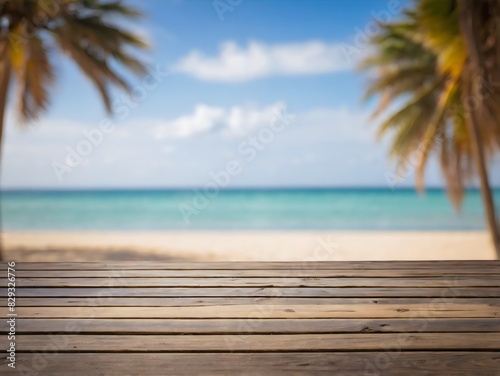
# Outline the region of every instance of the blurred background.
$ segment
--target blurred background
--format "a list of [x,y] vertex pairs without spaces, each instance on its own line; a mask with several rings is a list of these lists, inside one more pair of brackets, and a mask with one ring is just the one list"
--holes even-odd
[[[450,9],[429,9],[425,1],[381,0],[364,1],[194,0],[131,0],[118,3],[141,11],[141,16],[128,17],[125,12],[90,9],[105,20],[128,32],[149,47],[116,36],[116,44],[143,64],[138,70],[128,60],[109,61],[109,66],[129,83],[125,92],[107,72],[101,73],[110,83],[103,99],[96,87],[95,66],[84,66],[60,35],[53,38],[64,49],[47,48],[53,71],[48,72],[58,81],[50,86],[51,106],[41,105],[39,116],[20,116],[16,90],[28,76],[28,67],[37,59],[13,67],[5,112],[1,184],[2,237],[4,258],[20,261],[177,260],[290,260],[483,259],[497,258],[483,202],[471,142],[459,132],[448,140],[449,129],[470,129],[456,119],[451,106],[435,121],[440,96],[463,88],[433,85],[433,97],[416,110],[428,117],[392,120],[392,128],[381,132],[381,127],[440,72],[439,49],[402,42],[414,48],[412,57],[392,50],[403,38],[387,25],[405,25],[405,33],[418,33],[413,27],[431,13],[457,25],[456,38],[461,38],[454,1],[443,1]],[[485,142],[488,182],[498,213],[500,198],[500,167],[496,147]],[[83,45],[107,61],[105,46],[98,45],[90,25],[78,25]],[[429,48],[429,57],[418,68],[422,78],[410,70],[401,72],[415,81],[409,89],[406,80],[393,75],[395,68],[428,56],[415,48]],[[420,173],[427,189],[419,193],[414,187]],[[405,11],[420,8],[420,16],[413,19]],[[8,0],[1,16],[11,21]],[[451,82],[455,74],[443,71],[446,78],[439,82]],[[381,117],[371,116],[382,101]],[[19,45],[35,49],[25,37]],[[52,39],[51,34],[39,36],[41,41]],[[428,133],[435,124],[442,132]],[[37,103],[37,88],[33,88],[33,102]],[[42,8],[50,17],[61,15]],[[488,86],[494,101],[496,87]]]

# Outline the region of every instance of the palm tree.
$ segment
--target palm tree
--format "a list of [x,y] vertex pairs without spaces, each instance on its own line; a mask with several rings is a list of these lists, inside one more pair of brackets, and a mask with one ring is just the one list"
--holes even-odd
[[[488,23],[476,20],[472,29],[462,26],[467,22],[462,20],[478,13],[484,17],[484,10],[470,13],[467,7],[475,8],[479,2],[447,0],[419,0],[412,9],[405,11],[401,20],[393,23],[381,23],[380,33],[371,39],[375,51],[362,62],[361,68],[376,76],[371,81],[366,93],[366,99],[379,94],[379,103],[373,114],[374,118],[385,115],[379,130],[379,136],[388,134],[392,136],[391,156],[395,157],[399,168],[405,167],[410,160],[414,161],[417,173],[417,189],[423,190],[425,168],[430,157],[436,154],[440,163],[452,203],[459,209],[464,195],[464,187],[475,176],[479,177],[486,217],[496,252],[500,259],[500,239],[491,190],[488,182],[487,161],[497,151],[500,144],[500,109],[493,104],[498,102],[500,92],[493,82],[499,66],[489,60],[489,71],[481,70],[479,63],[473,63],[474,52],[466,38],[476,40],[476,55],[497,53],[498,40],[491,41],[491,28],[495,20],[500,19],[497,5],[495,18],[492,12]],[[498,4],[499,0],[479,0],[483,3]],[[491,46],[487,51],[483,46]]]
[[488,222],[495,246],[498,258],[500,258],[500,230],[498,226],[492,194],[489,188],[488,178],[484,156],[484,150],[482,128],[486,128],[489,133],[493,132],[495,138],[500,146],[500,109],[498,105],[500,98],[500,37],[498,27],[500,23],[500,0],[481,0],[474,2],[461,0],[458,5],[458,17],[461,31],[468,53],[467,64],[464,73],[464,81],[463,100],[467,101],[472,95],[479,99],[475,111],[469,111],[468,123],[478,172],[480,178],[483,200],[487,215]]
[[117,25],[121,22],[134,19],[140,16],[140,12],[127,6],[120,0],[0,0],[0,157],[6,108],[11,90],[16,86],[16,104],[20,124],[36,120],[47,107],[50,101],[50,92],[55,81],[55,73],[53,64],[54,53],[62,52],[75,62],[85,76],[94,84],[101,96],[107,111],[111,113],[110,87],[116,87],[129,91],[130,87],[124,78],[118,73],[119,69],[137,74],[145,73],[145,66],[132,54],[148,46],[140,37]]

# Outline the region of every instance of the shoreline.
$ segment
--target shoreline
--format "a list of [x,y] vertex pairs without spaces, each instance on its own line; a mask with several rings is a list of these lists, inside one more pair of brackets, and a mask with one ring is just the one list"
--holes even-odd
[[95,261],[170,261],[174,262],[205,261],[344,261],[383,260],[461,260],[474,259],[481,260],[496,259],[487,231],[294,231],[256,230],[238,231],[190,231],[66,231],[62,232],[50,231],[7,231],[2,234],[6,260],[25,262],[45,261],[49,262],[62,261],[88,262]]

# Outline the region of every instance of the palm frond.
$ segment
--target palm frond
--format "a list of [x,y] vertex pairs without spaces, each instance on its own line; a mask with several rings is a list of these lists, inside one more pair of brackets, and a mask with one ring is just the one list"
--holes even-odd
[[10,53],[11,65],[17,76],[18,85],[17,96],[18,112],[22,123],[37,119],[41,112],[46,109],[49,103],[50,95],[50,91],[55,79],[53,65],[50,59],[50,52],[42,39],[35,35],[30,38],[24,39],[23,43],[14,49],[10,48]]
[[147,43],[135,33],[117,25],[123,25],[125,21],[139,17],[141,13],[120,0],[52,0],[56,6],[50,8],[58,11],[44,12],[46,19],[43,23],[33,23],[34,17],[42,10],[47,8],[47,0],[1,0],[0,15],[6,20],[3,24],[8,26],[11,39],[16,41],[10,45],[9,51],[10,61],[17,78],[19,111],[23,121],[33,120],[48,106],[50,89],[54,79],[54,72],[50,59],[51,52],[59,49],[66,53],[97,88],[107,111],[111,111],[110,89],[114,86],[129,92],[131,86],[122,76],[128,71],[137,75],[147,72],[144,63],[136,57],[136,53],[147,48]]
[[374,117],[386,114],[378,128],[378,138],[390,133],[392,140],[389,155],[397,160],[397,169],[403,168],[411,158],[416,168],[416,185],[419,190],[423,190],[425,169],[429,160],[433,154],[437,156],[449,188],[450,199],[458,207],[463,194],[463,184],[473,173],[469,140],[465,125],[466,115],[460,98],[464,89],[463,73],[467,64],[463,40],[459,32],[457,11],[453,6],[453,0],[434,1],[430,0],[419,0],[413,10],[406,11],[402,20],[391,24],[381,24],[380,33],[371,40],[375,52],[361,63],[360,69],[373,71],[377,77],[371,80],[365,92],[365,100],[379,95],[379,101],[373,112]]

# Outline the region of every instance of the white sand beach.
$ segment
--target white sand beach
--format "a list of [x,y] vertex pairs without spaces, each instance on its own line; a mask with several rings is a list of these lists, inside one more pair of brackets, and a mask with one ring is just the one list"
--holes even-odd
[[456,232],[430,232],[410,231],[406,232],[332,231],[225,231],[217,232],[187,231],[185,232],[8,232],[3,234],[3,241],[6,252],[6,259],[20,261],[105,261],[112,260],[133,261],[138,260],[157,261],[299,261],[382,260],[494,259],[495,255],[487,233],[482,231]]

